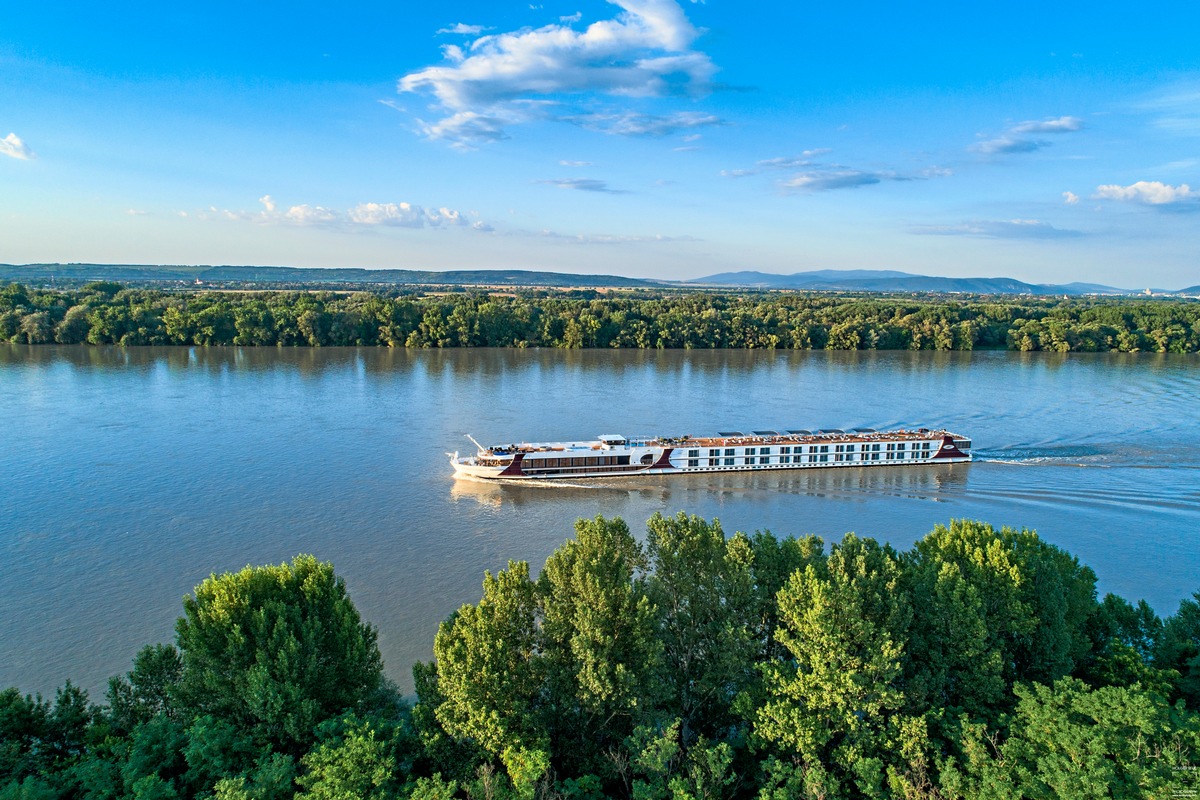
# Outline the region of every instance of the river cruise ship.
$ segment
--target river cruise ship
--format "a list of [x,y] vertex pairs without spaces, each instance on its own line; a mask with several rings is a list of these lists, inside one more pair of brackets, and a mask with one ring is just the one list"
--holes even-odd
[[854,429],[726,431],[710,437],[627,437],[620,435],[602,435],[591,441],[495,445],[484,447],[468,436],[478,449],[471,455],[449,454],[456,475],[487,479],[532,480],[735,471],[873,467],[967,462],[971,460],[971,440],[949,431],[923,428],[882,431],[866,428]]

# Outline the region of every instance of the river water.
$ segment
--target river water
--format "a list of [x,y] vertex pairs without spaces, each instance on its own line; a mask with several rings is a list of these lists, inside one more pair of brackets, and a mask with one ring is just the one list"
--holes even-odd
[[[769,529],[780,535],[816,533],[834,541],[849,530],[906,548],[935,525],[959,517],[1034,529],[1096,570],[1101,591],[1147,601],[1166,615],[1200,586],[1200,359],[1194,356],[1108,354],[837,352],[112,348],[0,345],[0,685],[48,693],[69,678],[99,696],[108,676],[126,671],[142,644],[171,640],[182,597],[209,574],[311,553],[334,563],[364,617],[377,627],[389,674],[407,692],[412,662],[429,658],[437,623],[461,604],[478,600],[482,572],[527,559],[535,573],[580,517],[622,515],[636,532],[655,511],[718,517],[726,531]],[[644,478],[540,486],[487,484],[453,479],[446,452],[471,449],[466,433],[486,442],[591,438],[600,433],[696,435],[732,429],[946,427],[974,440],[977,461],[960,465]]]

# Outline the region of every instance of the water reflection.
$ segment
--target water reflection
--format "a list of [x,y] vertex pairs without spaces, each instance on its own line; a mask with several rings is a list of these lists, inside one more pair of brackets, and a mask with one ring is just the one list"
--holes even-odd
[[970,463],[925,466],[857,467],[756,472],[724,472],[701,474],[641,476],[565,480],[561,481],[491,480],[456,477],[450,483],[450,496],[453,501],[469,500],[494,509],[580,498],[584,493],[607,494],[609,500],[620,494],[646,501],[685,508],[699,492],[711,498],[729,496],[752,500],[756,494],[771,495],[787,494],[818,498],[852,500],[863,497],[893,497],[932,502],[946,502],[949,497],[963,494],[968,486]]

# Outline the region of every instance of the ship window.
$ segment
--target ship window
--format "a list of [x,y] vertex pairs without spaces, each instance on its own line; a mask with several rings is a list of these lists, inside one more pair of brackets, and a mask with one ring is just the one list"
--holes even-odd
[[616,457],[616,461],[617,465],[630,465],[630,456],[620,456]]
[[724,456],[732,456],[735,454],[735,450],[732,448],[726,448],[724,451]]
[[897,450],[905,450],[906,448],[906,444],[904,443],[899,443],[895,446]]
[[712,467],[714,466],[718,466],[720,459],[716,458],[708,458],[708,466]]
[[690,459],[686,462],[688,467],[699,467],[699,459]]
[[791,453],[791,447],[787,446],[781,447],[780,453],[785,455]]
[[654,461],[654,457],[652,453],[647,453],[642,455],[640,459],[640,463],[644,465],[652,465]]
[[[726,457],[724,461],[725,466],[733,466],[735,459]],[[732,452],[727,450],[726,452]]]
[[688,451],[688,458],[698,458],[701,452],[697,449],[693,449]]
[[745,449],[745,455],[750,456],[756,455],[756,448],[751,447]]
[[[829,451],[828,445],[822,445],[819,449],[820,454],[821,453],[828,453]],[[828,460],[826,459],[821,459],[824,460]]]
[[707,454],[711,457],[720,456],[721,454],[720,449],[710,449]]
[[[828,455],[821,455],[820,457],[820,461],[823,462],[827,462],[828,460]],[[823,448],[823,450],[825,449],[827,448]]]

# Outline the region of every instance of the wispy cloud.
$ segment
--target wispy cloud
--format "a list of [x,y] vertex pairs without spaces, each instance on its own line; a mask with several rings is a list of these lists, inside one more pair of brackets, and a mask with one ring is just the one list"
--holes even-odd
[[629,191],[610,188],[606,182],[601,180],[581,178],[571,179],[549,179],[536,181],[536,183],[554,186],[558,188],[600,193],[615,194],[625,194]]
[[1154,116],[1153,124],[1160,129],[1172,134],[1189,137],[1200,135],[1200,85],[1193,83],[1173,86],[1146,100],[1139,104],[1139,109],[1147,111]]
[[490,28],[479,25],[471,25],[459,22],[452,26],[437,30],[437,34],[441,35],[445,34],[460,35],[478,35],[486,30],[490,30]]
[[481,220],[469,221],[468,215],[446,207],[428,208],[406,202],[394,203],[363,202],[343,211],[318,205],[302,204],[281,207],[270,194],[258,198],[263,210],[253,211],[211,208],[198,216],[203,219],[217,218],[248,222],[263,225],[288,225],[302,227],[326,227],[350,230],[363,230],[375,228],[406,228],[469,227],[474,230],[487,232],[494,229]]
[[1009,132],[1017,134],[1040,133],[1062,133],[1075,132],[1081,130],[1083,126],[1082,119],[1071,116],[1061,116],[1061,117],[1042,120],[1024,121],[1012,127]]
[[951,175],[952,171],[946,168],[932,167],[917,172],[905,173],[889,170],[878,171],[836,166],[829,167],[801,172],[788,179],[779,182],[779,186],[786,191],[801,193],[815,193],[843,189],[849,189],[889,182],[899,182],[918,181]]
[[1052,239],[1077,237],[1083,235],[1080,231],[1057,228],[1044,221],[1032,219],[1013,219],[1009,220],[977,220],[964,222],[956,225],[936,226],[922,226],[911,229],[911,233],[922,235],[939,235],[1013,239]]
[[684,242],[696,242],[704,240],[690,236],[668,236],[659,234],[649,235],[586,234],[570,234],[544,229],[533,234],[541,238],[553,239],[582,244],[600,244],[655,243]]
[[1034,152],[1050,145],[1051,141],[1029,138],[1029,134],[1062,134],[1080,131],[1083,127],[1083,121],[1079,118],[1070,115],[1040,120],[1027,120],[1011,126],[1000,135],[982,139],[974,145],[973,149],[986,155],[1004,155]]
[[1157,206],[1164,206],[1182,203],[1194,203],[1200,200],[1200,191],[1192,190],[1188,184],[1182,184],[1175,186],[1156,181],[1138,181],[1126,187],[1114,184],[1098,186],[1093,196],[1096,199],[1106,199]]
[[584,167],[593,166],[593,162],[587,161],[565,160],[560,160],[558,165],[566,167]]
[[867,186],[893,181],[916,181],[951,175],[951,170],[939,167],[930,167],[914,172],[909,172],[887,169],[866,169],[830,161],[820,158],[832,151],[828,148],[815,148],[802,151],[796,155],[758,160],[753,167],[721,170],[719,175],[730,178],[743,178],[765,173],[798,170],[790,177],[777,180],[775,185],[786,193],[808,194]]
[[1076,194],[1070,191],[1064,191],[1062,195],[1064,199],[1064,203],[1068,205],[1073,205],[1078,204],[1080,197]]
[[10,132],[6,137],[0,140],[0,154],[19,160],[29,160],[36,157],[32,150],[14,133]]
[[662,135],[685,127],[714,123],[677,115],[659,118],[617,115],[580,115],[560,109],[563,98],[693,96],[709,91],[715,68],[708,56],[692,47],[700,32],[689,22],[676,0],[610,0],[622,10],[614,18],[596,22],[577,32],[569,22],[478,37],[465,50],[445,52],[447,63],[412,72],[398,81],[398,92],[429,93],[436,99],[441,118],[419,124],[424,135],[463,146],[502,138],[505,127],[537,119],[574,116],[577,123],[608,133],[627,135]]
[[842,169],[840,170],[820,170],[799,173],[791,178],[779,182],[782,188],[793,191],[811,193],[858,187],[877,184],[885,180],[899,180],[893,173],[875,172],[852,169]]
[[815,148],[802,151],[798,156],[779,157],[761,160],[755,163],[757,167],[763,169],[791,169],[810,165],[813,159],[831,152],[831,148]]
[[615,114],[595,113],[561,117],[565,121],[592,130],[610,134],[641,137],[658,137],[670,135],[681,131],[720,125],[722,120],[714,115],[697,112],[679,112],[667,115],[657,115],[634,112],[624,112]]

